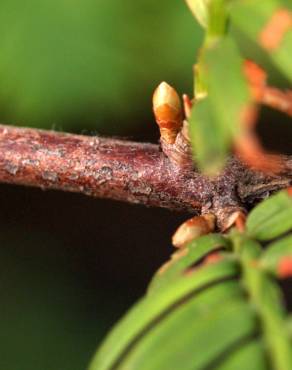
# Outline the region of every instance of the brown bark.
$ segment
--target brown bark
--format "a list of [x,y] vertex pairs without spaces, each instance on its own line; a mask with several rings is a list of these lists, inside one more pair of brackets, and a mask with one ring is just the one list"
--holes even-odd
[[222,174],[216,178],[210,179],[197,172],[195,168],[181,167],[170,160],[161,150],[159,145],[131,142],[106,138],[75,135],[41,130],[0,125],[0,181],[5,183],[34,186],[40,187],[44,189],[56,189],[83,193],[95,197],[108,198],[177,210],[186,210],[194,213],[212,211],[219,217],[219,224],[222,210],[245,208],[276,190],[289,186],[292,182],[292,157],[282,157],[286,168],[281,174],[273,175],[268,175],[248,169],[236,159],[231,158]]

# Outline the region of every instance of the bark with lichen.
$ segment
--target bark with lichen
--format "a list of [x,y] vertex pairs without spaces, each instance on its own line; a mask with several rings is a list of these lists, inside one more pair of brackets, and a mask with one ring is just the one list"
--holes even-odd
[[[286,187],[292,184],[292,157],[281,157],[285,165],[282,172],[277,174],[266,174],[247,167],[235,158],[230,158],[223,172],[216,177],[211,179],[199,173],[195,167],[181,166],[167,156],[161,149],[160,145],[139,143],[105,138],[59,133],[51,131],[14,127],[1,125],[0,130],[0,181],[6,183],[33,186],[45,189],[56,189],[83,193],[95,197],[108,198],[151,206],[162,207],[179,211],[188,211],[193,214],[208,213],[213,212],[217,218],[217,224],[220,228],[224,227],[230,214],[239,209],[245,210],[272,192]],[[168,152],[175,148],[168,147]]]

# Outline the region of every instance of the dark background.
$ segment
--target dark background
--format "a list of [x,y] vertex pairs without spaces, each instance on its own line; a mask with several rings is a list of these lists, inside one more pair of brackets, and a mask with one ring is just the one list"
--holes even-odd
[[[159,209],[152,209],[105,200],[92,199],[81,195],[5,185],[1,185],[0,241],[0,370],[78,370],[86,368],[97,346],[108,330],[135,300],[142,296],[151,276],[172,251],[170,240],[173,231],[188,216]],[[123,136],[134,140],[158,142],[158,132],[151,113],[151,94],[160,81],[165,80],[177,87],[180,94],[192,91],[192,66],[203,34],[182,1],[152,0],[76,0],[72,1],[60,0],[2,0],[0,6],[0,119],[5,123],[90,134]],[[289,152],[291,140],[291,127],[284,116],[265,110],[262,115],[259,132],[267,148]]]

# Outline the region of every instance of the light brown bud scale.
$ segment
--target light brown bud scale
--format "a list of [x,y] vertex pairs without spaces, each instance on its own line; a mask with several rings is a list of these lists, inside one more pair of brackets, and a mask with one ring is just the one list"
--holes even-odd
[[182,109],[180,99],[177,93],[174,88],[173,88],[165,82],[162,82],[156,89],[153,96],[153,109],[156,121],[160,129],[161,136],[166,142],[170,144],[174,143],[176,136],[182,125]]
[[200,216],[196,216],[188,220],[181,225],[176,231],[172,238],[172,243],[176,248],[181,248],[185,246],[194,239],[195,239],[201,236],[209,233],[213,231],[215,227],[215,216],[212,214],[207,214]]

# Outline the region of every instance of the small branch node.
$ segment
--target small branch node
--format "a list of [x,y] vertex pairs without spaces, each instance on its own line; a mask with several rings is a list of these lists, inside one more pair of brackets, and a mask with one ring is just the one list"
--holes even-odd
[[[183,168],[187,167],[190,168],[193,166],[192,161],[191,147],[188,129],[188,124],[187,120],[183,120],[183,113],[181,103],[179,96],[173,87],[172,87],[165,82],[162,82],[156,89],[153,96],[153,109],[156,121],[159,127],[161,136],[161,144],[164,154],[169,158],[171,162]],[[184,95],[183,97],[186,119],[190,114],[192,103],[188,96]]]

